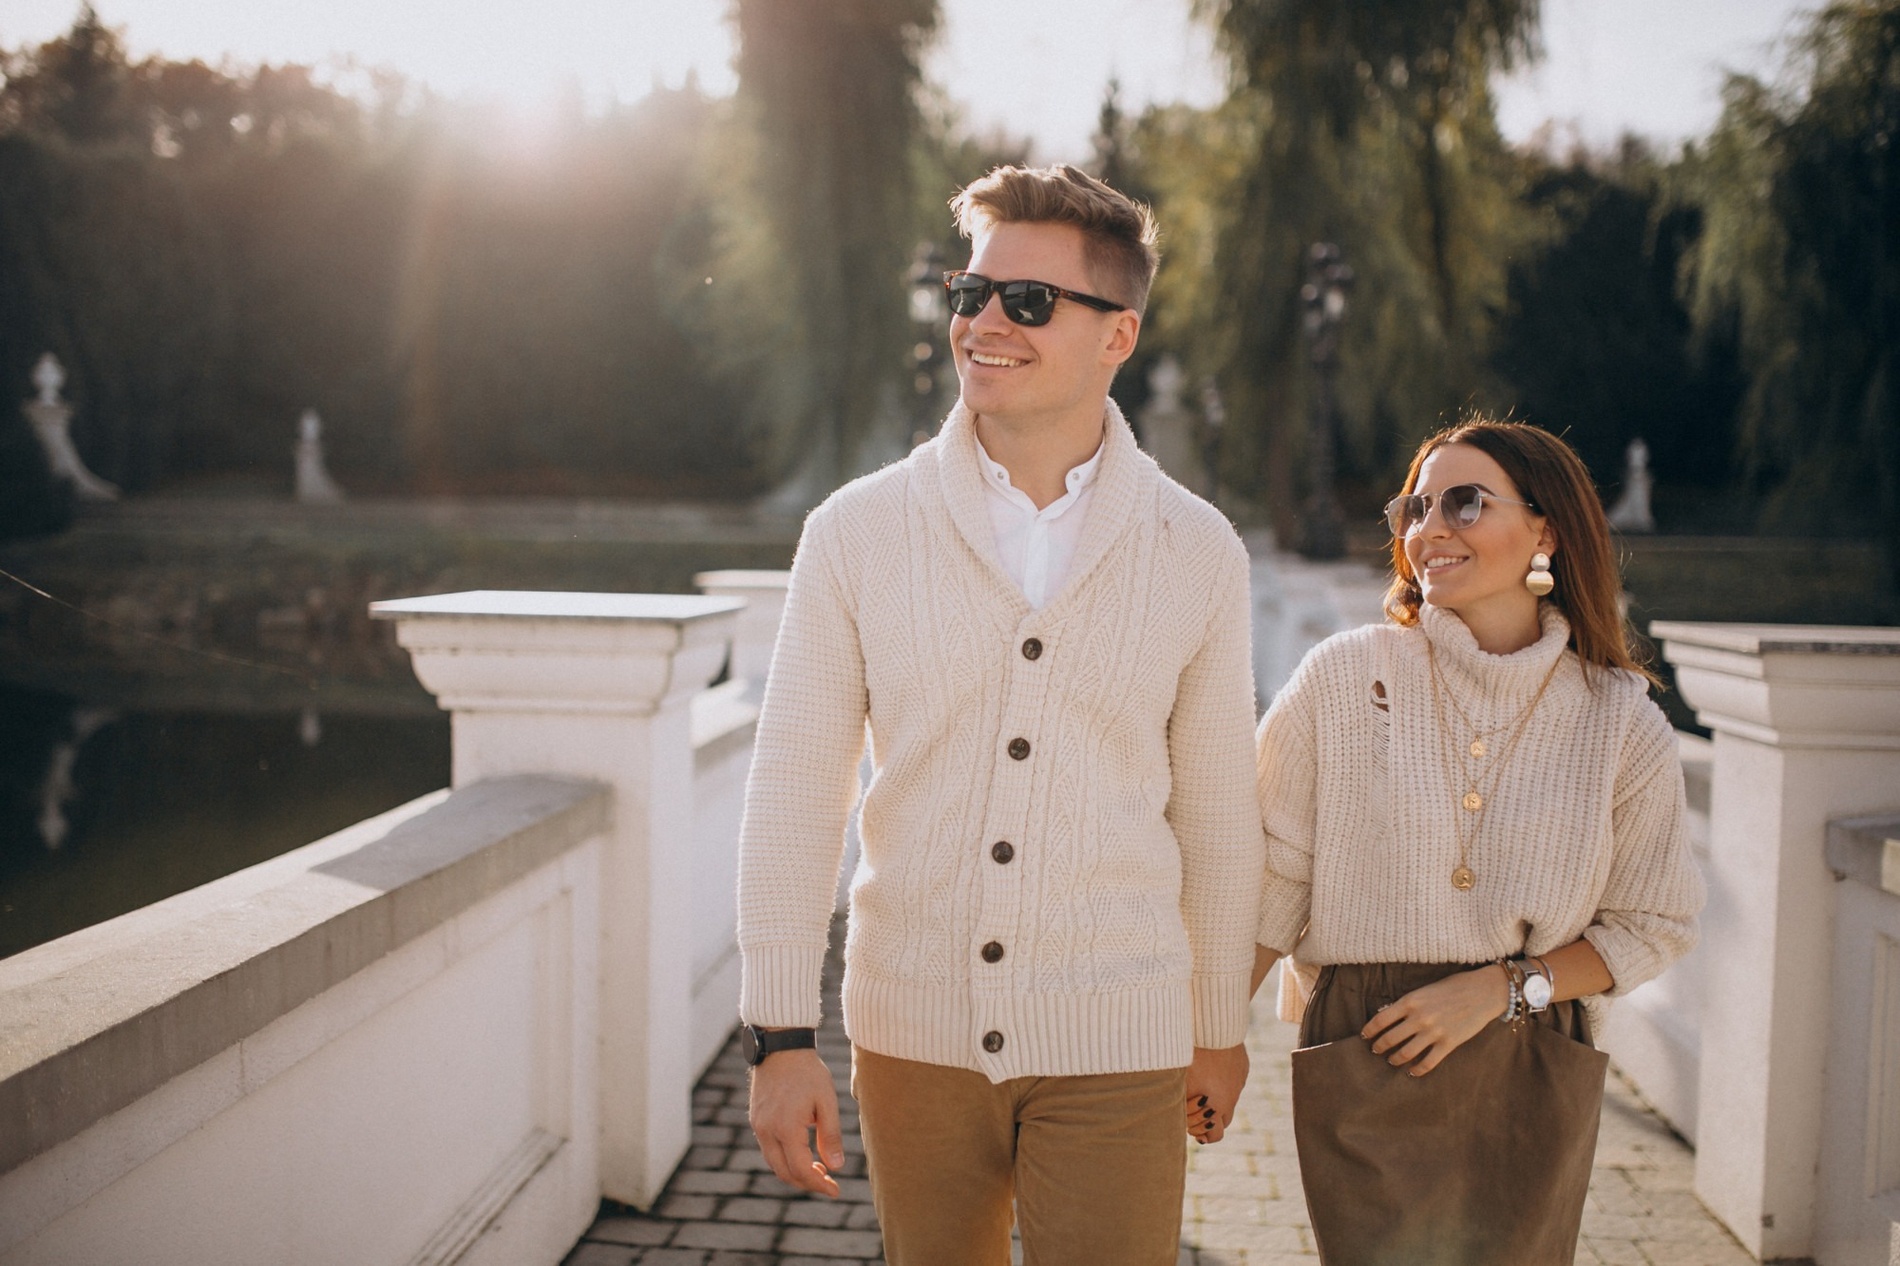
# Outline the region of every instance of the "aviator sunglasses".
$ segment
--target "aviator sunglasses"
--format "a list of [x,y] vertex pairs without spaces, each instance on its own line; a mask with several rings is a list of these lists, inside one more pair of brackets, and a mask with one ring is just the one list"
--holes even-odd
[[1483,506],[1489,501],[1522,506],[1538,513],[1534,503],[1501,497],[1475,484],[1460,484],[1436,493],[1410,494],[1395,497],[1384,506],[1385,519],[1393,536],[1402,538],[1410,535],[1422,526],[1435,504],[1440,506],[1446,524],[1455,530],[1469,528],[1478,522]]
[[1042,326],[1050,321],[1058,298],[1065,298],[1103,312],[1127,311],[1126,305],[1034,280],[995,281],[969,271],[953,271],[943,275],[953,315],[974,319],[986,306],[993,292],[999,296],[1004,314],[1013,323],[1025,326]]

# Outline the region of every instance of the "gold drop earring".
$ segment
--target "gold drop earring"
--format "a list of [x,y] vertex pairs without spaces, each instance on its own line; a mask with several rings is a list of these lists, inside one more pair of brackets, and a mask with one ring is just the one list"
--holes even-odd
[[1533,594],[1540,597],[1547,595],[1554,589],[1555,581],[1550,569],[1550,557],[1546,554],[1540,552],[1533,555],[1530,572],[1526,576],[1524,582],[1526,588]]

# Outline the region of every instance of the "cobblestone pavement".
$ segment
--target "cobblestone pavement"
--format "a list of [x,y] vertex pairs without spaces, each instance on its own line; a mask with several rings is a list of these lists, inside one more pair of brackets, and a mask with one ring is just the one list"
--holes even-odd
[[[819,1036],[820,1048],[839,1086],[847,1159],[838,1202],[798,1194],[771,1175],[746,1128],[745,1075],[735,1044],[729,1044],[695,1090],[693,1146],[651,1214],[604,1212],[563,1266],[841,1266],[843,1262],[881,1261],[881,1244],[864,1169],[854,1107],[846,1089],[850,1046],[834,1020]],[[1262,990],[1249,1041],[1254,1069],[1228,1137],[1211,1148],[1190,1144],[1181,1266],[1313,1266],[1317,1263],[1294,1151],[1289,1096],[1294,1028],[1272,1017],[1270,986]],[[1743,1266],[1754,1261],[1702,1207],[1692,1193],[1693,1156],[1613,1071],[1605,1104],[1593,1179],[1576,1263],[1618,1266]]]

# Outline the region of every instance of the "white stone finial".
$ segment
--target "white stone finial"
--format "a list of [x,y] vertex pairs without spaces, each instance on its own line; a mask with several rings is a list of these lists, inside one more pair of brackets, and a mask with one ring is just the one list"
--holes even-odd
[[299,438],[295,451],[295,495],[298,502],[304,504],[338,504],[344,500],[344,493],[327,472],[321,438],[322,430],[320,417],[316,409],[305,409],[299,420]]
[[1653,533],[1656,529],[1651,503],[1653,480],[1648,470],[1649,451],[1645,442],[1639,437],[1631,440],[1626,450],[1626,462],[1622,491],[1617,500],[1606,512],[1611,527],[1627,533]]
[[96,502],[116,501],[121,495],[119,487],[92,473],[76,450],[70,432],[73,409],[60,395],[67,376],[59,361],[50,351],[39,357],[31,376],[38,393],[36,398],[23,402],[22,409],[45,453],[50,471],[55,479],[70,482],[78,500]]
[[37,402],[47,405],[58,405],[62,403],[61,392],[67,377],[63,367],[56,356],[49,351],[42,354],[35,365],[31,379],[38,391]]

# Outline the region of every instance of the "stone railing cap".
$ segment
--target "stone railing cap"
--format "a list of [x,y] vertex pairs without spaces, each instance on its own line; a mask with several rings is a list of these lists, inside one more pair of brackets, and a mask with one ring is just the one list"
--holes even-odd
[[694,583],[701,588],[724,587],[770,589],[783,589],[789,586],[790,572],[786,570],[762,570],[728,569],[702,572],[695,575]]
[[576,619],[684,623],[735,612],[744,607],[742,599],[697,595],[592,593],[582,592],[484,590],[380,601],[369,604],[372,619],[399,619],[416,617]]
[[1900,894],[1900,876],[1887,873],[1893,864],[1887,857],[1896,852],[1896,841],[1900,841],[1900,810],[1886,814],[1832,820],[1828,823],[1824,849],[1828,866],[1840,877],[1856,879],[1870,887]]
[[1873,656],[1900,656],[1900,628],[1814,625],[1785,625],[1668,621],[1654,621],[1649,627],[1650,638],[1712,649],[1758,655],[1777,653]]

